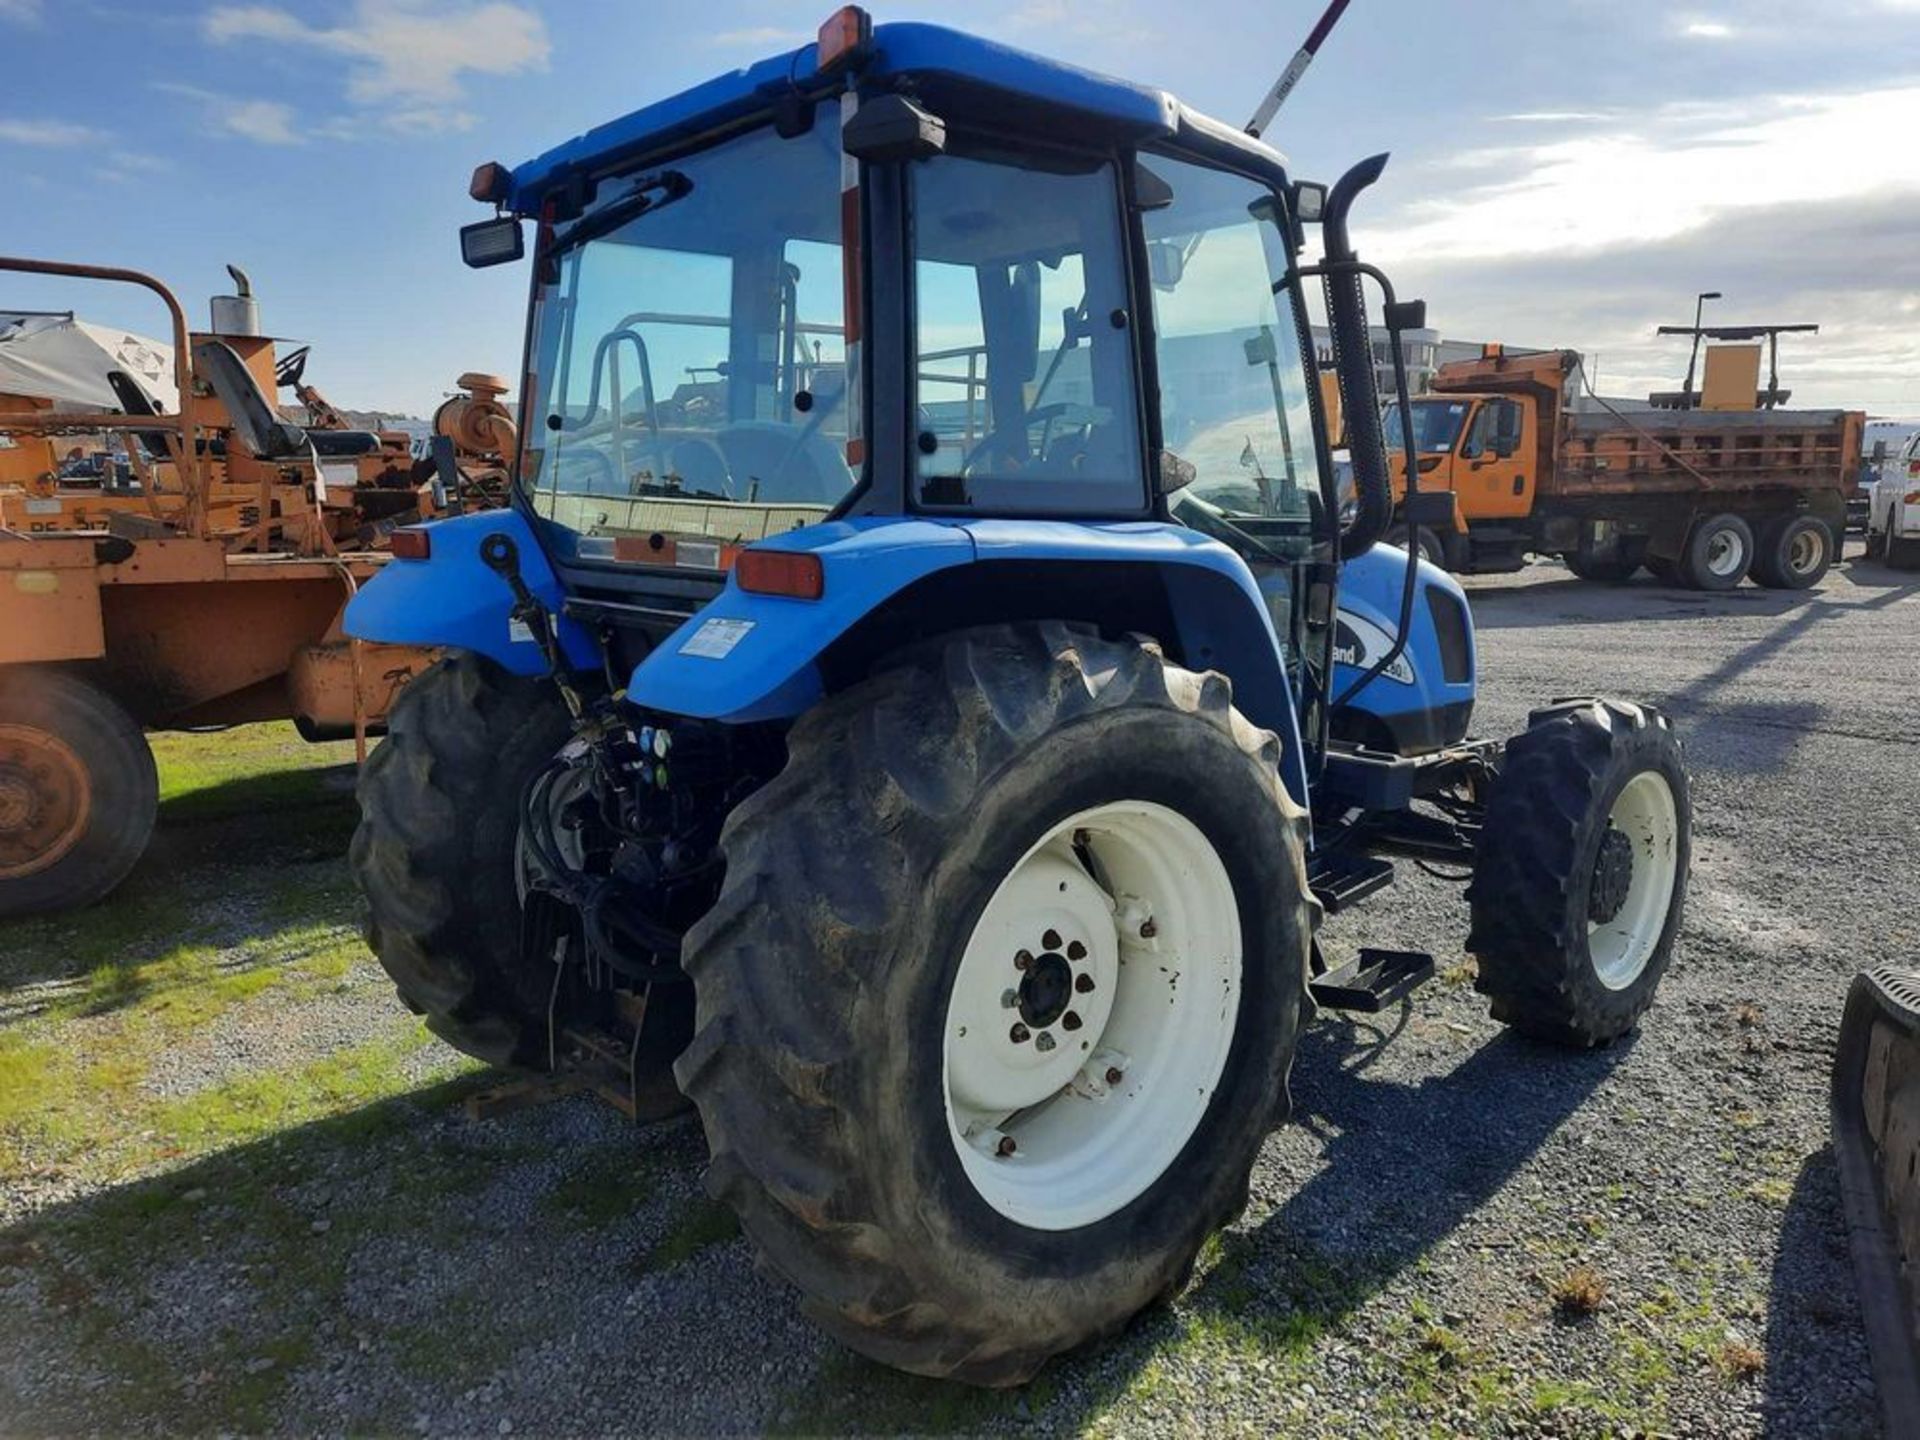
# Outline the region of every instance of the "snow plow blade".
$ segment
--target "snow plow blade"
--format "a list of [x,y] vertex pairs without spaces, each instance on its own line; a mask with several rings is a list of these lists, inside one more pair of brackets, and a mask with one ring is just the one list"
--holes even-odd
[[1856,975],[1848,995],[1833,1072],[1833,1123],[1838,1171],[1872,1361],[1890,1435],[1920,1435],[1920,1228],[1920,970],[1884,965]]

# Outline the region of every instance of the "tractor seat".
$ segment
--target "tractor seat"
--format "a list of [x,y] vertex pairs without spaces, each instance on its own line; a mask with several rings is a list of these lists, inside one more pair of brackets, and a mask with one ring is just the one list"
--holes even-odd
[[233,433],[244,449],[261,460],[295,460],[306,453],[309,442],[321,457],[343,458],[367,454],[379,447],[378,437],[368,432],[334,431],[308,431],[281,418],[236,352],[224,342],[209,339],[194,346],[195,373],[211,387],[232,421]]
[[351,458],[373,453],[380,448],[380,439],[376,434],[369,432],[307,429],[306,438],[322,458]]

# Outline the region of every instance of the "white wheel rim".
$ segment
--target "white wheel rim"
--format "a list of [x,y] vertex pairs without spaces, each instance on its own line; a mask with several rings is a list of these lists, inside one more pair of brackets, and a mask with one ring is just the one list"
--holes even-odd
[[1818,565],[1823,557],[1825,548],[1824,538],[1816,531],[1807,528],[1795,535],[1789,548],[1788,568],[1794,575],[1804,575],[1812,572]]
[[1666,775],[1650,769],[1635,776],[1620,792],[1609,814],[1609,828],[1625,835],[1632,848],[1632,876],[1625,898],[1617,913],[1605,921],[1589,920],[1588,942],[1590,958],[1599,980],[1610,989],[1626,989],[1641,976],[1657,947],[1667,921],[1678,875],[1678,808]]
[[[1202,1122],[1232,1046],[1239,1010],[1242,939],[1232,883],[1214,846],[1188,818],[1160,804],[1129,800],[1084,811],[1052,827],[1001,880],[968,940],[949,995],[943,1043],[943,1095],[951,1141],[974,1190],[1002,1216],[1035,1229],[1058,1231],[1093,1224],[1127,1206],[1167,1171]],[[1101,878],[1097,882],[1075,848],[1077,835]]]
[[1708,542],[1706,561],[1709,572],[1720,578],[1738,574],[1744,569],[1746,554],[1746,545],[1740,534],[1733,529],[1724,528],[1714,531]]

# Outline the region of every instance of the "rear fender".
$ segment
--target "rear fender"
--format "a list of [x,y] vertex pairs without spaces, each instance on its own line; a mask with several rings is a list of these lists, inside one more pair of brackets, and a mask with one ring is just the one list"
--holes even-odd
[[[485,536],[504,532],[517,543],[522,576],[532,593],[557,615],[563,598],[562,588],[523,515],[513,508],[441,520],[430,526],[431,554],[427,560],[393,559],[353,597],[345,612],[344,629],[353,638],[390,644],[453,647],[480,653],[517,675],[543,674],[546,662],[528,630],[510,620],[514,601],[507,584],[481,561],[478,545]],[[587,631],[571,619],[560,618],[557,629],[567,657],[578,668],[599,668],[600,649]]]
[[[985,520],[967,523],[873,518],[820,524],[767,540],[755,548],[815,552],[823,562],[824,590],[818,601],[748,594],[731,578],[724,592],[655,649],[634,671],[627,690],[632,704],[667,713],[733,723],[793,718],[823,697],[827,688],[820,661],[829,647],[916,584],[942,571],[972,566],[984,604],[993,593],[997,566],[1054,562],[1076,567],[1104,562],[1152,567],[1163,580],[1175,634],[1166,637],[1190,668],[1219,670],[1233,681],[1237,706],[1255,723],[1279,733],[1285,745],[1287,787],[1304,804],[1305,773],[1292,697],[1264,602],[1245,563],[1231,549],[1183,527],[1144,522],[1101,525],[1056,521]],[[960,576],[951,629],[970,624],[966,577]]]

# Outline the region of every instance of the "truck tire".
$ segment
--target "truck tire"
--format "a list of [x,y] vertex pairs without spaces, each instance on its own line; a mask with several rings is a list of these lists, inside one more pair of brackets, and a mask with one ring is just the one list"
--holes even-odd
[[[568,714],[546,683],[516,676],[478,655],[457,652],[428,668],[402,690],[391,711],[387,736],[369,757],[357,787],[362,818],[351,843],[350,865],[368,903],[367,940],[410,1009],[423,1014],[430,1029],[453,1047],[496,1067],[542,1069],[548,1064],[547,1007],[553,972],[532,973],[520,954],[519,843],[522,801],[529,783],[571,736]],[[646,1119],[680,1108],[668,1069],[690,1030],[691,1000],[685,986],[654,987],[647,1014],[648,1035],[636,1055],[635,1093]]]
[[1641,569],[1641,562],[1636,559],[1597,558],[1574,552],[1563,556],[1568,569],[1577,577],[1593,582],[1619,584],[1629,580]]
[[1574,1046],[1603,1045],[1626,1033],[1649,1006],[1669,962],[1684,908],[1690,845],[1689,788],[1678,742],[1665,716],[1650,707],[1600,700],[1562,702],[1531,717],[1529,729],[1510,742],[1488,806],[1468,891],[1472,920],[1467,949],[1478,958],[1477,989],[1490,998],[1492,1016],[1531,1036]]
[[1304,876],[1305,818],[1278,781],[1279,741],[1238,714],[1224,678],[1176,668],[1153,645],[1050,624],[985,628],[930,642],[811,711],[791,730],[787,769],[733,812],[722,835],[727,877],[715,909],[688,934],[685,963],[696,979],[698,1029],[676,1072],[701,1113],[711,1151],[707,1188],[734,1208],[766,1263],[801,1289],[806,1312],[850,1347],[899,1369],[997,1387],[1022,1382],[1054,1354],[1121,1328],[1137,1311],[1183,1286],[1202,1242],[1245,1205],[1251,1168],[1269,1128],[1283,1118],[1316,909]]
[[[1445,539],[1439,532],[1430,527],[1422,526],[1419,533],[1420,558],[1441,569],[1452,569]],[[1409,549],[1410,532],[1407,526],[1395,526],[1387,542],[1402,549]]]
[[1683,581],[1692,588],[1707,591],[1724,591],[1737,587],[1749,571],[1755,551],[1753,532],[1744,519],[1730,512],[1706,517],[1694,526],[1679,561],[1678,570]]
[[1824,522],[1812,515],[1778,516],[1760,530],[1751,572],[1757,583],[1768,588],[1799,590],[1812,587],[1826,574],[1836,556],[1834,535]]
[[117,701],[95,686],[62,671],[33,667],[0,669],[0,917],[80,907],[102,899],[124,880],[144,852],[154,828],[158,801],[157,770],[143,730]]

